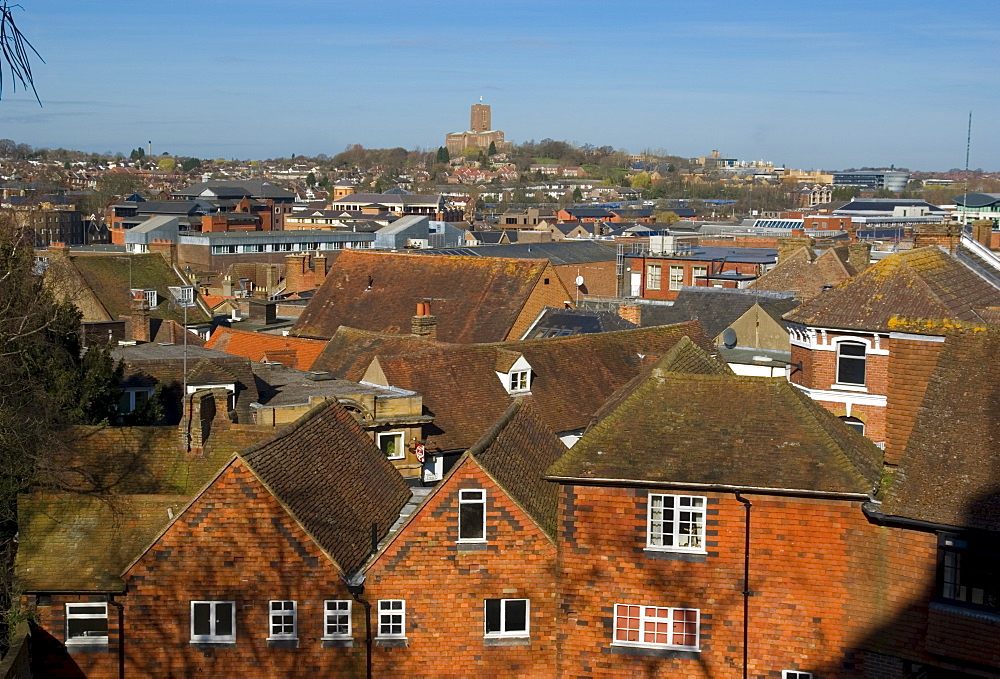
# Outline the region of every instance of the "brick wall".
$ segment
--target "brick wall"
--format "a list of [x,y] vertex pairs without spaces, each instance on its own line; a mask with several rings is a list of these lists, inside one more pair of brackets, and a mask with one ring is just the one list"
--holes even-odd
[[[557,599],[554,581],[555,546],[526,514],[502,492],[472,459],[467,458],[369,569],[365,596],[377,607],[377,599],[406,599],[407,647],[374,648],[375,676],[442,677],[498,676],[555,677],[554,629]],[[484,638],[484,599],[529,598],[530,645],[490,646]],[[486,544],[458,544],[458,500],[460,488],[484,488],[487,494]]]
[[617,296],[617,277],[615,260],[604,262],[597,262],[582,264],[561,265],[554,267],[567,290],[571,291],[575,301],[577,288],[575,280],[578,275],[584,277],[584,285],[579,291],[581,295],[596,295]]
[[506,338],[511,341],[519,339],[538,316],[543,307],[564,308],[566,301],[570,301],[571,308],[575,297],[567,291],[554,267],[550,263],[543,271]]
[[[641,676],[702,677],[739,676],[742,667],[744,508],[732,495],[708,493],[707,554],[701,562],[663,559],[645,552],[647,490],[570,486],[562,488],[559,576],[563,599],[558,620],[561,676]],[[882,634],[881,639],[893,650],[913,641],[914,601],[921,600],[934,576],[934,538],[868,523],[857,502],[748,495],[753,504],[750,579],[750,677],[771,679],[787,668],[813,672],[816,679],[861,676],[861,646],[884,624],[901,620],[903,635]],[[698,608],[701,613],[701,651],[694,657],[669,658],[619,654],[611,647],[615,603]]]
[[[364,674],[363,640],[360,655],[355,648],[322,648],[324,599],[350,599],[337,569],[240,460],[235,460],[126,573],[128,596],[124,599],[125,611],[127,671],[129,676],[228,676],[251,677],[298,676],[356,676]],[[236,647],[215,647],[190,643],[190,601],[234,600],[236,607]],[[270,599],[298,601],[298,648],[269,648],[268,604]],[[354,606],[354,630],[364,630],[363,609]]]

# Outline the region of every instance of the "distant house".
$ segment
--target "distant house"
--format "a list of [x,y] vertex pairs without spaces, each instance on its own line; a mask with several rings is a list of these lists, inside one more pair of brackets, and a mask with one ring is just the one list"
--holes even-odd
[[817,254],[813,248],[811,239],[779,239],[778,260],[776,265],[746,287],[758,290],[776,290],[790,292],[803,301],[811,300],[826,290],[843,283],[868,267],[869,263],[871,246],[863,243],[854,243],[844,246],[829,248]]
[[428,301],[437,320],[434,330],[438,339],[455,342],[499,341],[520,336],[544,306],[561,306],[573,300],[550,263],[544,260],[517,260],[483,257],[464,257],[344,250],[338,258],[292,330],[292,334],[303,337],[330,338],[341,325],[374,331],[409,332],[416,305]]

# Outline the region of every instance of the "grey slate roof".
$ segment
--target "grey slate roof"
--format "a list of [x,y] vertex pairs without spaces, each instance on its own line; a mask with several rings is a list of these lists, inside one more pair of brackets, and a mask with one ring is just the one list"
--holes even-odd
[[646,327],[654,325],[667,325],[695,319],[699,320],[709,336],[714,337],[721,333],[755,304],[759,304],[764,311],[779,321],[783,315],[798,306],[799,301],[791,295],[779,296],[773,293],[757,294],[753,290],[737,289],[689,287],[685,285],[672,306],[650,305],[642,305],[642,325]]
[[419,251],[423,254],[436,254],[527,259],[549,259],[554,266],[614,261],[616,254],[614,249],[596,242],[580,240],[582,241],[538,243],[516,243],[500,245],[485,245],[473,247],[451,248]]
[[174,193],[174,195],[189,197],[193,199],[199,197],[207,190],[211,190],[219,198],[239,198],[243,197],[264,198],[295,199],[295,194],[264,180],[254,179],[247,180],[214,180],[198,183]]

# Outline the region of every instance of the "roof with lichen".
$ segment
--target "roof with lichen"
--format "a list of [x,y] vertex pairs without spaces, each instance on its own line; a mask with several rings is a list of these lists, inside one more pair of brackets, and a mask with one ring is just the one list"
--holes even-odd
[[952,255],[935,246],[926,247],[890,255],[852,279],[824,292],[787,314],[785,320],[810,326],[888,332],[892,317],[917,318],[930,318],[969,322],[982,321],[977,308],[1000,306],[1000,291]]

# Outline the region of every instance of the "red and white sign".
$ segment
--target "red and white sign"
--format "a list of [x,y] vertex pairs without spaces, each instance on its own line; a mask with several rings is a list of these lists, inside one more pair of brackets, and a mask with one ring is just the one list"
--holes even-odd
[[425,460],[425,446],[419,442],[415,447],[415,453],[417,458],[419,462],[423,463]]

